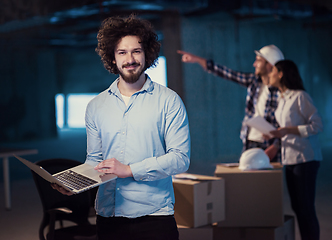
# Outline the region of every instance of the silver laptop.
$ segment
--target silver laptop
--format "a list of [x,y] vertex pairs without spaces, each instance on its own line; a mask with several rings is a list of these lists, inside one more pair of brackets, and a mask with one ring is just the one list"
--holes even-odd
[[75,194],[77,194],[85,191],[117,178],[117,176],[113,174],[107,174],[101,173],[94,169],[94,167],[90,165],[85,163],[69,169],[60,172],[52,175],[40,166],[18,156],[14,155],[14,156],[33,171],[46,180],[52,183],[55,183],[69,191]]

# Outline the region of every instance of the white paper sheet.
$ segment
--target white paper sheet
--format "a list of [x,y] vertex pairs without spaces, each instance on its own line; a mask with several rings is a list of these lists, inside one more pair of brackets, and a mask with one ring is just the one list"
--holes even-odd
[[262,133],[271,137],[273,137],[274,136],[270,134],[270,131],[275,130],[277,129],[263,118],[264,117],[259,116],[255,116],[249,119],[244,123],[249,126],[255,128]]

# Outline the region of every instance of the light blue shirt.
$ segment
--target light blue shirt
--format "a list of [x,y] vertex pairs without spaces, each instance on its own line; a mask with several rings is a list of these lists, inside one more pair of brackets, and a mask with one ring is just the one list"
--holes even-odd
[[141,90],[132,95],[127,106],[124,102],[117,86],[119,79],[113,82],[109,89],[102,92],[89,102],[86,111],[87,149],[87,156],[86,163],[94,166],[106,159],[115,158],[122,163],[130,166],[134,177],[120,178],[100,186],[98,192],[95,205],[97,214],[105,217],[118,216],[133,218],[152,214],[164,209],[168,209],[168,214],[173,214],[173,207],[175,200],[171,176],[188,170],[190,161],[190,139],[188,119],[185,107],[179,96],[172,90],[154,82],[148,77]]

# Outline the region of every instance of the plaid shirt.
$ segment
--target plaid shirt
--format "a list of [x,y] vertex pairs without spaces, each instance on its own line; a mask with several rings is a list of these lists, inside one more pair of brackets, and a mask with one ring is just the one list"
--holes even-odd
[[[262,83],[263,85],[261,78],[257,76],[253,73],[244,73],[232,70],[224,66],[215,64],[212,60],[207,60],[207,71],[225,79],[230,80],[239,84],[247,88],[245,115],[243,120],[242,125],[240,136],[243,143],[243,150],[247,149],[247,140],[249,131],[247,125],[243,122],[255,115],[255,106],[257,103],[258,97]],[[277,128],[279,127],[274,114],[278,104],[278,89],[274,87],[269,87],[269,92],[268,99],[266,103],[265,108],[264,118],[274,126]],[[264,149],[274,143],[280,145],[280,139],[270,139],[269,141],[265,141],[261,144]],[[278,154],[278,160],[280,160],[280,154]]]

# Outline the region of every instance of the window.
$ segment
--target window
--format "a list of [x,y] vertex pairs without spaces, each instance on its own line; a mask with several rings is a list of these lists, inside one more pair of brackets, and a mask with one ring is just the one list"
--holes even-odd
[[160,56],[158,59],[158,63],[156,67],[147,69],[145,72],[148,74],[151,79],[152,80],[164,86],[167,86],[167,75],[166,68],[167,70],[166,63],[166,59],[164,56]]
[[[70,128],[85,128],[85,110],[88,103],[91,99],[95,97],[99,93],[71,93],[67,95],[60,93],[55,96],[56,110],[56,124],[59,129]],[[158,63],[156,67],[147,69],[146,72],[150,77],[154,81],[162,85],[167,86],[166,61],[165,57],[161,56],[158,60]]]
[[55,98],[56,106],[56,120],[58,128],[85,128],[85,110],[87,105],[89,101],[97,95],[97,93],[85,93],[83,94],[69,94],[65,96],[64,94],[57,94]]
[[65,112],[64,114],[65,104],[65,99],[64,94],[58,94],[55,96],[56,110],[56,123],[59,128],[63,128],[65,124],[64,122],[65,116],[64,118]]

